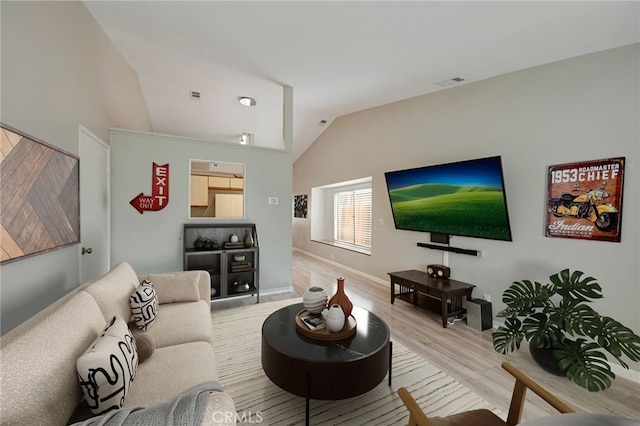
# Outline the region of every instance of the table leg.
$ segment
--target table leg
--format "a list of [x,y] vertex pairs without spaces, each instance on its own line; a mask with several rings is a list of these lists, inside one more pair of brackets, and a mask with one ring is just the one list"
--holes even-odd
[[306,400],[305,421],[305,425],[308,426],[310,425],[310,386],[311,388],[310,379],[310,373],[307,373],[306,378],[306,389],[307,393]]
[[443,328],[447,328],[448,308],[447,310],[448,302],[447,304],[448,295],[446,294],[442,294],[442,303],[441,307],[442,315],[442,320]]
[[388,386],[391,387],[392,383],[392,356],[393,352],[392,348],[393,346],[393,342],[391,341],[389,341],[389,360],[388,379]]
[[395,286],[393,278],[390,279],[391,287],[390,286],[391,294],[391,304],[394,304],[395,296]]

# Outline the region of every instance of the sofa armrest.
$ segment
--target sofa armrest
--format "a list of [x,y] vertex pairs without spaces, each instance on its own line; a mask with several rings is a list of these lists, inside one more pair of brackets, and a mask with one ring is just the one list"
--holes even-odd
[[191,271],[181,271],[170,273],[163,273],[140,275],[138,277],[141,281],[146,279],[151,282],[156,290],[160,304],[182,302],[190,302],[203,300],[209,303],[211,299],[210,275],[206,271],[196,270]]
[[[202,426],[221,426],[236,425],[237,421],[237,417],[235,406],[233,400],[230,395],[224,392],[212,392],[208,397],[202,421]],[[253,416],[260,415],[259,413],[252,413]],[[254,422],[259,421],[254,418]]]

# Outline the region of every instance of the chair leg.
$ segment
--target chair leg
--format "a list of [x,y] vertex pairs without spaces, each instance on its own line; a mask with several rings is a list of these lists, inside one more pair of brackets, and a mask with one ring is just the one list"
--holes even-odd
[[513,426],[517,425],[520,421],[523,412],[526,394],[527,387],[520,381],[516,379],[513,392],[507,419],[507,426]]

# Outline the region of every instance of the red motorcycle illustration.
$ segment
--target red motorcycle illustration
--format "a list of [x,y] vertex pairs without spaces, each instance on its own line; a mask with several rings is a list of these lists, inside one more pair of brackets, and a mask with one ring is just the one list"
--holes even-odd
[[610,196],[609,192],[605,191],[606,182],[603,182],[600,186],[584,191],[580,189],[580,185],[576,184],[572,192],[584,192],[577,196],[571,193],[562,193],[559,198],[550,198],[548,201],[548,212],[558,217],[568,217],[588,220],[596,225],[597,228],[603,231],[610,231],[616,228],[618,221],[618,210],[609,203],[605,203],[606,199]]

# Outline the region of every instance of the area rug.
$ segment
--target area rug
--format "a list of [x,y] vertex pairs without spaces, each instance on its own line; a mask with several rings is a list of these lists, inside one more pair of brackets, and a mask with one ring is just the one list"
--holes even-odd
[[[262,370],[261,361],[261,325],[268,315],[280,308],[298,302],[302,299],[291,299],[234,308],[217,310],[213,304],[212,320],[219,378],[224,390],[232,396],[236,406],[238,424],[259,423],[266,425],[305,425],[305,399],[288,393],[272,383]],[[399,387],[406,387],[428,416],[442,416],[478,408],[486,408],[501,416],[499,410],[419,356],[394,339],[392,334],[393,347],[392,366],[392,387],[388,386],[387,377],[374,389],[363,395],[349,399],[334,401],[310,400],[310,425],[406,425],[408,421],[408,412],[396,392]]]

